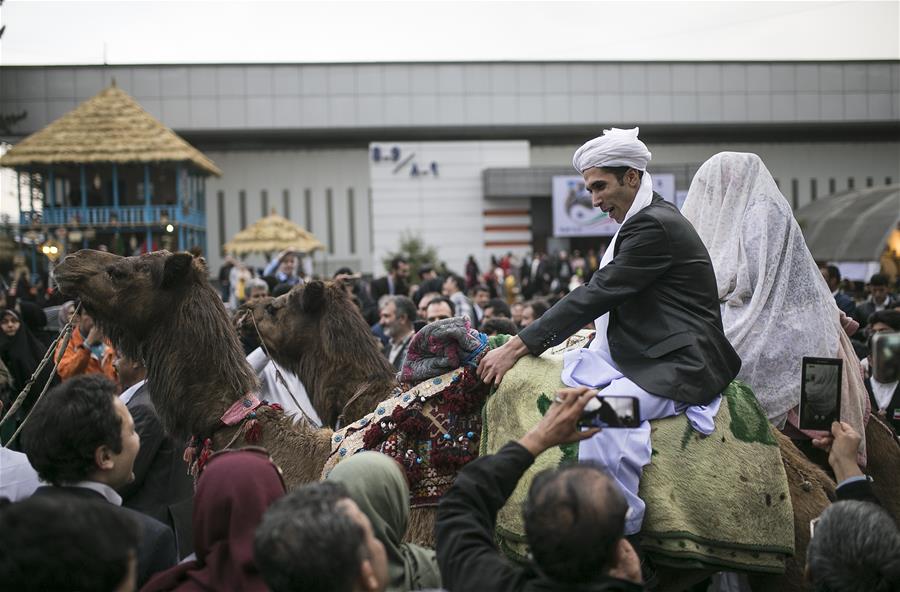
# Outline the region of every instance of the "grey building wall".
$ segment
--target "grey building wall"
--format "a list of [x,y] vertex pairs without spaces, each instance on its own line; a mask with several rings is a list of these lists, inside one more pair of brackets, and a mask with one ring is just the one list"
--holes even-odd
[[535,128],[621,124],[684,126],[868,123],[900,121],[900,62],[690,63],[493,63],[435,64],[215,65],[0,67],[0,112],[28,111],[28,117],[14,129],[19,135],[34,132],[115,80],[118,85],[135,97],[149,112],[180,133],[203,132],[292,131],[300,133],[354,131],[351,137],[367,136],[373,130],[408,128],[435,129],[474,129],[513,126]]

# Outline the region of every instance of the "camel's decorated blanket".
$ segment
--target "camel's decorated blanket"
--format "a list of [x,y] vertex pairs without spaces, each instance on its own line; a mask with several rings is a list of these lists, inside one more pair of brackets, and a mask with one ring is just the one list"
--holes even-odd
[[[647,504],[640,544],[660,563],[680,567],[782,573],[786,556],[793,554],[793,518],[788,486],[778,447],[765,417],[748,386],[735,382],[724,392],[725,400],[716,418],[716,432],[705,438],[693,431],[683,416],[652,421],[652,459],[641,480],[640,494]],[[398,460],[409,476],[413,507],[435,505],[462,466],[477,455],[493,453],[509,440],[521,437],[545,413],[556,390],[563,387],[560,378],[563,352],[586,345],[587,337],[581,334],[538,358],[527,357],[520,360],[490,397],[476,378],[471,364],[430,379],[380,404],[375,412],[335,433],[325,475],[340,461],[360,450],[378,450]],[[524,558],[527,552],[520,508],[536,472],[577,457],[577,445],[544,452],[527,472],[498,517],[497,537],[499,546],[512,558]]]

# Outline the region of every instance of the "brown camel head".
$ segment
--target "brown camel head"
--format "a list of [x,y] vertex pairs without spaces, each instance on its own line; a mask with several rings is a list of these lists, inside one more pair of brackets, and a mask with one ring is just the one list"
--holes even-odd
[[119,348],[134,350],[136,345],[143,341],[161,319],[174,309],[176,302],[184,298],[185,292],[201,282],[206,283],[206,272],[203,263],[195,260],[189,253],[172,253],[161,251],[133,257],[124,257],[105,252],[90,250],[80,250],[64,259],[54,272],[63,294],[80,299],[84,308],[92,315]]
[[348,400],[360,385],[368,384],[366,399],[352,415],[363,415],[373,409],[365,407],[386,397],[395,383],[394,372],[381,351],[376,339],[342,284],[338,282],[313,281],[294,287],[290,292],[277,298],[269,298],[245,306],[240,322],[243,330],[253,330],[252,324],[254,319],[262,339],[274,361],[297,374],[310,393],[316,410],[326,423],[332,425]]
[[156,252],[134,257],[124,257],[92,250],[82,250],[66,257],[56,269],[56,278],[64,295],[81,299],[83,305],[116,346],[130,357],[143,360],[147,368],[152,399],[168,431],[178,436],[207,434],[225,410],[241,396],[257,389],[257,380],[245,358],[236,334],[230,323],[222,302],[208,282],[205,262],[187,253]]

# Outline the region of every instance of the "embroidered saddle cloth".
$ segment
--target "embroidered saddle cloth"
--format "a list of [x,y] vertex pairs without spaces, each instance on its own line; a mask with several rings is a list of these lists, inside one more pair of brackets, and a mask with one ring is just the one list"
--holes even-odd
[[[652,421],[652,463],[645,467],[639,492],[647,506],[640,543],[656,563],[681,567],[783,574],[785,558],[794,552],[793,512],[781,454],[766,417],[748,386],[734,381],[723,394],[725,401],[716,417],[714,434],[704,438],[692,429],[683,415]],[[564,387],[560,380],[563,353],[569,349],[585,346],[574,339],[545,353],[541,358],[527,357],[520,360],[484,405],[480,454],[494,453],[508,441],[520,438],[545,413],[556,390]],[[521,509],[533,477],[540,471],[577,457],[577,445],[546,451],[526,473],[498,517],[497,538],[502,550],[515,559],[524,559],[527,553]]]

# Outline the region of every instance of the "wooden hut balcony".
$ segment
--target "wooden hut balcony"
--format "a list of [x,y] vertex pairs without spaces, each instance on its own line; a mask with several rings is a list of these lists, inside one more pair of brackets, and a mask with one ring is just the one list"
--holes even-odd
[[20,225],[25,226],[46,226],[132,228],[169,224],[189,226],[201,229],[205,228],[205,213],[199,209],[179,207],[172,205],[154,205],[150,206],[138,205],[134,206],[46,207],[41,211],[23,211],[20,216]]

